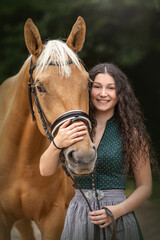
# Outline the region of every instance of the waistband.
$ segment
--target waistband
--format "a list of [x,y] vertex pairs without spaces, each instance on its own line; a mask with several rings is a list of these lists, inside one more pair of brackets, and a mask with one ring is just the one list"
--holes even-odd
[[[98,190],[97,188],[98,200],[100,200],[104,197],[110,198],[115,197],[124,197],[125,195],[125,191],[123,189],[119,189],[103,190]],[[96,200],[95,191],[86,189],[82,189],[83,192],[88,200],[94,201]],[[77,197],[81,197],[82,195],[82,194],[77,188],[75,191],[75,198]]]

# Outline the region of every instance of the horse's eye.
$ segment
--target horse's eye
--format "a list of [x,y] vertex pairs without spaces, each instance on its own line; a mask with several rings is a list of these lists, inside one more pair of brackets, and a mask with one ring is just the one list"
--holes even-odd
[[46,91],[42,85],[38,85],[37,88],[39,92],[46,92]]

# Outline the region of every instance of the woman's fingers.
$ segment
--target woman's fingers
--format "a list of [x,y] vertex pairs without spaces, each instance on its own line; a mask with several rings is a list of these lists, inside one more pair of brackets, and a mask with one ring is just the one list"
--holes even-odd
[[76,127],[73,129],[69,131],[73,134],[77,132],[84,131],[88,132],[87,131],[87,127],[85,125],[81,125],[83,126]]
[[100,209],[100,210],[89,212],[90,219],[91,218],[97,217],[103,214],[105,214],[105,210],[104,209]]
[[83,140],[83,136],[87,133],[87,129],[86,125],[82,122],[76,122],[70,125],[69,124],[71,120],[69,120],[67,121],[61,125],[55,138],[55,140],[58,146],[62,147],[60,148],[65,148],[75,143]]
[[89,217],[93,220],[96,221],[104,219],[106,219],[106,215],[104,214],[99,214],[101,215],[94,216],[90,217],[92,216]]
[[92,223],[100,226],[100,228],[104,228],[112,223],[111,219],[109,218],[105,218],[103,219],[97,220],[93,220],[91,221]]
[[87,126],[83,123],[85,122],[80,121],[82,122],[75,122],[68,126],[67,128],[70,130],[72,130],[78,127],[85,126],[85,127]]
[[80,137],[78,137],[71,140],[71,145],[74,143],[78,142],[84,139],[84,137],[82,136]]
[[66,128],[69,124],[71,120],[70,119],[68,120],[61,125],[60,127],[61,129]]
[[100,224],[99,227],[101,228],[105,228],[109,226],[112,222],[110,221],[103,224]]
[[60,129],[69,128],[67,129],[71,130],[77,127],[84,126],[85,126],[84,122],[80,121],[81,122],[76,122],[70,125],[69,125],[71,121],[71,119],[68,120],[61,125],[60,128]]
[[87,129],[86,125],[82,122],[74,123],[70,126],[68,126],[70,120],[66,122],[60,127],[58,132],[60,133],[61,132],[62,134],[72,138],[78,137],[82,135],[85,135],[87,133]]
[[90,217],[92,223],[95,224],[99,225],[101,227],[99,228],[104,228],[109,225],[110,225],[112,221],[111,220],[110,216],[107,215],[105,211],[101,209],[101,210],[96,211],[92,212],[89,213],[89,217]]
[[78,137],[86,134],[88,132],[85,130],[83,131],[81,131],[72,133],[71,137],[73,138],[77,138]]

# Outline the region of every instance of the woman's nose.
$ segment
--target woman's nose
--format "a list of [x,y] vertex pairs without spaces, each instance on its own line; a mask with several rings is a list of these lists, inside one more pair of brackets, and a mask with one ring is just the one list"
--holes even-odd
[[107,94],[107,92],[105,88],[104,87],[100,93],[100,96],[106,96]]

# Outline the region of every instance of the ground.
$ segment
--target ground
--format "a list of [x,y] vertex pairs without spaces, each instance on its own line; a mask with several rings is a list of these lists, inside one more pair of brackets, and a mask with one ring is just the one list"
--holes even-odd
[[153,204],[150,201],[146,201],[144,204],[135,211],[138,220],[144,237],[144,240],[160,240],[160,206]]
[[[149,201],[146,201],[142,206],[138,208],[135,212],[139,223],[144,237],[144,240],[160,240],[160,206],[158,206],[154,204]],[[11,235],[11,240],[19,240],[18,235],[19,237],[17,230],[15,229],[13,229]],[[35,233],[36,240],[41,240],[40,234],[38,229],[37,228],[33,222],[33,225]]]

